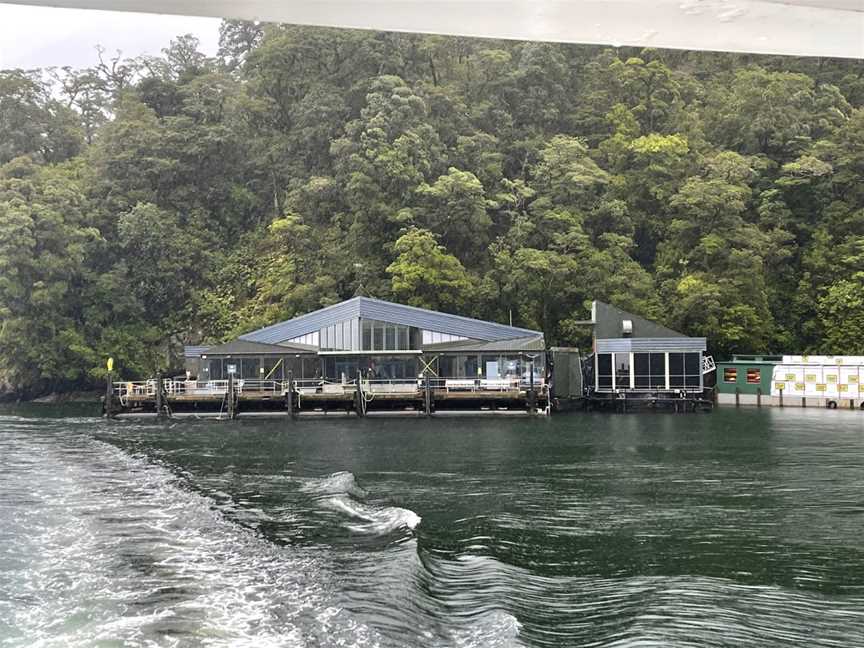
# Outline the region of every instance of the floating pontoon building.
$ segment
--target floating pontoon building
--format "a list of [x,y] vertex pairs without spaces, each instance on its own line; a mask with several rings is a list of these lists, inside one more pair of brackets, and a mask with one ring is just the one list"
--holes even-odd
[[125,409],[139,400],[143,409],[170,404],[174,410],[216,409],[233,414],[238,410],[343,411],[364,415],[368,410],[415,411],[430,413],[440,409],[512,410],[531,411],[548,408],[545,340],[542,332],[364,297],[355,298],[248,333],[226,343],[210,347],[186,347],[187,381],[161,381],[166,386],[159,403],[154,405],[155,387],[120,383],[119,400]]
[[713,359],[706,355],[706,338],[688,336],[603,302],[595,301],[592,306],[593,344],[594,356],[586,371],[589,402],[595,405],[611,405],[623,410],[629,405],[666,406],[689,409],[708,404],[703,397],[705,386],[704,376],[714,371]]

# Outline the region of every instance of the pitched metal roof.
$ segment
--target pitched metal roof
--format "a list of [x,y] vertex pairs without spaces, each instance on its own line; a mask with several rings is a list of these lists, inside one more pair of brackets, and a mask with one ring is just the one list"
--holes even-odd
[[484,341],[493,341],[543,335],[537,331],[399,304],[361,296],[242,335],[239,339],[270,344],[279,343],[317,331],[331,324],[354,318],[370,319]]
[[476,352],[481,353],[488,352],[545,351],[545,343],[542,335],[491,341],[477,341],[473,340],[448,342],[423,345],[423,351],[428,353],[441,352],[451,353],[456,352]]
[[263,343],[241,339],[236,339],[229,342],[206,349],[205,353],[209,355],[245,355],[268,354],[305,353],[313,353],[317,352],[317,348],[306,345],[290,344],[271,344]]
[[687,338],[684,334],[604,302],[595,299],[592,305],[592,317],[594,325],[594,336],[598,339],[606,339],[623,338],[622,325],[624,320],[630,320],[633,328],[632,333],[627,337],[636,338]]
[[209,347],[197,345],[198,346],[184,346],[184,358],[195,358],[200,357],[202,353],[206,353]]

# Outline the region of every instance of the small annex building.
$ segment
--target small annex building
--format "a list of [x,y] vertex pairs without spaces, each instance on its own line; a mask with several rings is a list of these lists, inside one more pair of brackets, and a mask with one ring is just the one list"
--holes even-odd
[[289,375],[300,384],[306,381],[344,383],[361,377],[381,381],[416,381],[418,376],[427,375],[445,379],[498,384],[503,381],[520,383],[530,381],[532,368],[534,383],[541,386],[545,380],[545,341],[542,332],[389,302],[364,296],[360,296],[245,334],[232,341],[211,347],[189,347],[185,349],[186,369],[201,381],[227,379],[230,370],[238,379],[287,380]]
[[775,355],[754,355],[736,354],[728,361],[717,362],[716,400],[719,405],[759,405],[766,404],[771,394],[772,381],[775,366],[783,361],[783,356]]
[[714,370],[713,360],[705,354],[707,346],[705,338],[688,336],[646,319],[600,301],[593,301],[592,306],[593,344],[593,361],[589,369],[591,375],[586,382],[594,397],[639,396],[667,393],[701,395],[704,385],[703,375]]

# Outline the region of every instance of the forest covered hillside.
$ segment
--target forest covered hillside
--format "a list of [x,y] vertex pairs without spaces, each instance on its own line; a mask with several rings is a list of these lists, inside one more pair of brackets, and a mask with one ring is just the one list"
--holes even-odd
[[174,367],[182,345],[213,342],[360,294],[504,322],[544,330],[549,344],[585,345],[586,305],[596,297],[709,341],[709,350],[720,357],[735,352],[864,353],[864,66],[861,62],[526,43],[225,22],[218,58],[205,58],[192,37],[179,37],[160,56],[129,60],[103,52],[92,70],[0,71],[0,384],[26,394],[88,385],[102,378],[108,355],[125,378]]

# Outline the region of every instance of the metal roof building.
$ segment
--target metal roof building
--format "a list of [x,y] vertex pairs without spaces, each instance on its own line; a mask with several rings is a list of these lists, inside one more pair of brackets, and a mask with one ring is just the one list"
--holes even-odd
[[[245,378],[282,379],[289,370],[294,378],[339,380],[362,373],[393,380],[414,378],[426,371],[440,377],[493,380],[522,377],[527,368],[541,379],[545,363],[545,342],[543,332],[359,296],[318,310],[244,334],[232,341],[205,349],[198,347],[187,350],[187,368],[212,379],[220,379],[230,372]],[[190,361],[197,355],[199,361],[196,366]]]
[[671,391],[702,392],[704,387],[703,374],[713,370],[713,363],[705,361],[706,339],[701,337],[690,337],[661,325],[603,302],[595,301],[592,305],[592,320],[594,335],[593,389],[595,393],[610,393]]

